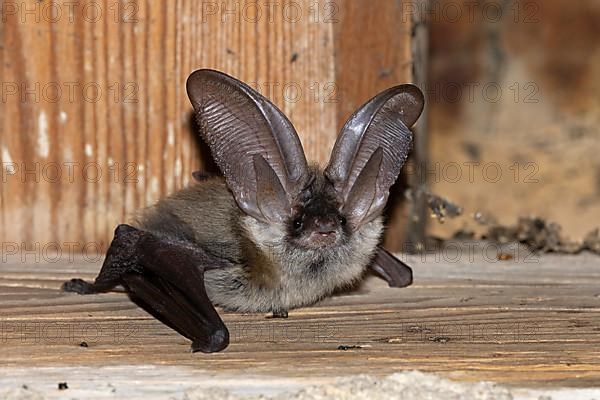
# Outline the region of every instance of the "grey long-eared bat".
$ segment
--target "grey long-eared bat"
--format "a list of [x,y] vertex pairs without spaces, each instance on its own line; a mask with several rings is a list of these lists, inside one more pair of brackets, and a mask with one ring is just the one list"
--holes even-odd
[[412,270],[379,245],[383,227],[382,214],[391,186],[396,180],[412,146],[411,126],[416,122],[424,106],[424,96],[416,86],[408,84],[392,87],[376,95],[357,110],[344,125],[333,148],[329,163],[325,169],[307,163],[299,138],[292,124],[274,104],[244,83],[218,71],[204,69],[193,72],[187,80],[187,89],[201,134],[224,177],[200,177],[201,181],[175,193],[140,212],[131,225],[122,224],[117,227],[100,272],[93,283],[74,278],[63,284],[63,290],[83,294],[106,292],[121,284],[132,300],[158,319],[192,341],[192,351],[213,352],[223,350],[229,343],[229,332],[214,307],[241,312],[272,312],[274,316],[286,317],[289,309],[310,305],[338,289],[353,285],[369,267],[394,287],[408,286],[412,281]]

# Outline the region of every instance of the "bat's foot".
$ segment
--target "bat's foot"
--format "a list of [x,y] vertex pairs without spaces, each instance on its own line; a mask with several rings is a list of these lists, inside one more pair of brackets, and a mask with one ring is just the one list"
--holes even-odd
[[288,311],[286,310],[276,310],[272,312],[272,316],[269,317],[271,318],[288,318]]
[[64,282],[61,287],[61,291],[66,292],[72,292],[80,294],[92,294],[98,292],[94,288],[93,284],[88,282],[81,279],[71,279],[70,281]]

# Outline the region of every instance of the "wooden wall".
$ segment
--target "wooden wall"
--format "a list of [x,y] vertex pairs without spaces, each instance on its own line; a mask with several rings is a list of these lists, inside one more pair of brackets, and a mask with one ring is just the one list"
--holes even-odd
[[[366,0],[253,2],[176,0],[172,1],[7,1],[3,2],[0,53],[2,87],[0,153],[3,168],[0,195],[1,241],[29,248],[54,244],[63,249],[104,249],[117,223],[124,222],[133,211],[189,183],[192,170],[211,167],[206,155],[191,129],[190,109],[184,86],[188,74],[198,68],[217,68],[250,83],[280,106],[297,128],[309,159],[325,163],[340,126],[356,107],[380,90],[397,83],[412,81],[411,22],[404,14],[403,2],[381,1],[375,5]],[[395,225],[402,227],[404,221],[396,219]]]

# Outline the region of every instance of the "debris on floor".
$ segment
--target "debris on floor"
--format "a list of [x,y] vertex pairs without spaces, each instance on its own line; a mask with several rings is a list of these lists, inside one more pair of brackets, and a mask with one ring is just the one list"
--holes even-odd
[[341,345],[336,348],[339,350],[345,351],[349,350],[358,349],[362,349],[363,347],[364,346],[356,345]]
[[571,241],[563,236],[561,232],[561,227],[559,224],[536,217],[520,217],[515,225],[511,226],[500,225],[498,224],[490,226],[487,232],[483,235],[483,239],[487,239],[500,244],[504,244],[514,242],[522,243],[532,250],[542,252],[552,252],[569,254],[573,254],[583,250],[582,244]]
[[520,217],[515,225],[508,226],[504,225],[496,224],[490,226],[485,234],[482,235],[482,239],[489,240],[496,243],[502,244],[513,243],[520,243],[525,245],[532,251],[545,253],[574,254],[587,250],[600,255],[600,230],[596,229],[586,235],[582,241],[573,241],[563,235],[561,226],[557,223],[537,217]]
[[[479,226],[484,226],[488,229],[479,237],[474,230],[464,227],[455,232],[451,238],[455,240],[486,240],[500,244],[521,243],[532,251],[544,253],[576,254],[586,250],[600,255],[600,228],[595,229],[587,234],[582,241],[574,241],[565,236],[562,232],[562,228],[558,223],[535,216],[529,216],[519,217],[515,225],[503,225],[497,222],[496,217],[491,214],[478,211],[472,214],[472,218]],[[426,196],[427,204],[434,218],[440,223],[444,223],[446,218],[455,218],[463,215],[463,209],[458,205],[425,189],[410,189],[405,193],[408,199],[412,201],[417,193]],[[443,244],[444,239],[428,237],[429,244],[424,248],[431,248],[437,244]],[[499,254],[499,259],[503,258]]]
[[442,224],[446,218],[454,218],[460,216],[462,213],[462,208],[447,199],[433,193],[426,189],[419,188],[417,189],[408,189],[405,193],[405,197],[410,201],[411,201],[420,196],[425,196],[427,204],[432,213],[432,216],[436,218]]

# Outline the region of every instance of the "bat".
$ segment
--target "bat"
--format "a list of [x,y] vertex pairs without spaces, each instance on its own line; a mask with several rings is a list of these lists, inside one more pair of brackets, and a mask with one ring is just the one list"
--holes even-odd
[[313,304],[337,290],[355,284],[369,268],[387,281],[391,287],[403,287],[412,284],[412,270],[379,245],[383,227],[382,214],[392,185],[396,180],[412,146],[411,128],[424,108],[424,97],[419,88],[410,84],[395,86],[376,95],[359,108],[347,121],[339,133],[326,168],[308,163],[298,136],[290,121],[274,104],[243,82],[215,70],[201,69],[190,74],[186,85],[202,138],[207,144],[224,177],[213,177],[200,173],[194,173],[197,182],[138,212],[131,224],[121,224],[116,229],[101,269],[93,284],[77,278],[64,283],[61,290],[83,294],[107,292],[120,284],[133,301],[162,322],[192,341],[191,350],[209,353],[223,350],[229,343],[229,333],[214,306],[238,312],[269,312],[275,317],[287,317],[288,310]]

